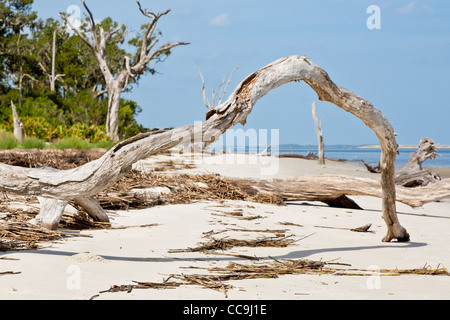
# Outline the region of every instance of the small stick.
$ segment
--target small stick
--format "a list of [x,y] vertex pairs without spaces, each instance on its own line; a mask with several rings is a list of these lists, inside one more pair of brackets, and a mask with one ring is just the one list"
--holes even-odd
[[322,228],[335,229],[344,230],[348,230],[356,232],[368,232],[368,230],[371,226],[371,224],[367,224],[365,225],[360,227],[354,228],[343,228],[337,227],[323,226],[319,226],[317,225],[313,227]]

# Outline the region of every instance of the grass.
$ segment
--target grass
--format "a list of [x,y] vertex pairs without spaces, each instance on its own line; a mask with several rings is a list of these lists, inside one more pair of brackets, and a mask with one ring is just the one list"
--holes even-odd
[[12,133],[2,130],[0,132],[0,149],[13,149],[18,147],[19,143]]
[[91,143],[79,138],[73,137],[68,137],[53,143],[53,147],[59,149],[67,149],[71,148],[80,150],[96,148],[104,148],[108,150],[114,146],[115,144],[114,142],[106,140],[100,141],[95,143]]
[[67,137],[69,138],[65,138],[58,141],[53,144],[53,147],[57,149],[67,149],[71,148],[79,150],[88,149],[92,148],[92,145],[88,142],[82,139],[74,137]]
[[0,150],[20,148],[21,149],[43,149],[47,148],[66,149],[75,149],[80,150],[96,148],[103,148],[108,150],[112,148],[115,144],[114,142],[107,140],[91,143],[79,138],[73,137],[68,137],[55,142],[51,143],[47,146],[47,143],[43,140],[31,137],[25,138],[21,143],[15,138],[13,133],[4,130],[0,130]]
[[45,149],[46,147],[46,142],[42,140],[35,138],[25,138],[19,147],[23,149]]
[[107,140],[102,140],[104,141],[100,141],[93,144],[93,148],[104,148],[108,150],[112,148],[115,144],[114,142]]

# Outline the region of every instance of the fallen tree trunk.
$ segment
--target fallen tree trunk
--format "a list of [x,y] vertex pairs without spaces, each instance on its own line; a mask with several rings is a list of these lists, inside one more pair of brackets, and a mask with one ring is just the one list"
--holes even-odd
[[408,187],[425,186],[431,183],[441,180],[440,176],[436,173],[434,173],[429,170],[425,170],[422,168],[422,164],[425,160],[429,159],[433,160],[436,156],[440,156],[437,151],[433,140],[425,137],[426,138],[421,139],[418,150],[410,154],[410,158],[406,165],[396,174],[395,179],[396,184]]
[[[0,164],[0,190],[27,195],[33,195],[62,201],[93,196],[123,176],[135,162],[158,152],[169,149],[179,144],[186,144],[194,142],[214,142],[229,128],[239,123],[243,125],[256,102],[270,91],[286,83],[304,80],[318,95],[319,100],[330,102],[361,119],[376,135],[379,140],[382,152],[380,161],[381,173],[382,203],[383,218],[387,226],[387,233],[382,241],[390,241],[394,239],[401,241],[409,241],[409,234],[400,224],[396,212],[395,200],[396,196],[394,176],[394,167],[397,145],[392,127],[382,113],[366,100],[348,90],[338,86],[332,81],[326,72],[305,56],[288,56],[277,60],[250,75],[242,81],[226,101],[207,113],[205,123],[188,125],[169,130],[140,134],[118,144],[100,158],[71,170],[52,170],[48,168],[19,168],[4,164]],[[40,215],[47,215],[45,211]]]
[[[382,187],[379,181],[375,179],[345,176],[337,176],[326,175],[314,177],[300,177],[281,179],[273,179],[269,180],[257,179],[225,178],[247,195],[254,197],[259,195],[277,197],[284,201],[321,201],[332,205],[337,202],[339,205],[342,196],[358,195],[363,196],[383,197]],[[450,177],[427,186],[415,188],[410,188],[399,186],[396,189],[397,201],[408,205],[414,208],[423,206],[425,203],[433,202],[450,197]]]

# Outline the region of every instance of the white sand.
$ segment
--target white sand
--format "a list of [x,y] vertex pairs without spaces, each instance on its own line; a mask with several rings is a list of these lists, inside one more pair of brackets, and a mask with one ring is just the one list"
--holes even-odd
[[[82,231],[83,237],[76,237],[48,245],[46,248],[33,251],[0,252],[0,272],[12,271],[21,273],[0,275],[0,299],[88,299],[111,286],[131,284],[135,281],[161,282],[171,274],[209,273],[205,270],[187,268],[196,267],[227,266],[229,262],[252,263],[248,260],[222,255],[209,255],[200,252],[182,253],[169,253],[168,249],[179,249],[197,246],[201,242],[206,242],[203,232],[240,228],[253,229],[288,229],[286,233],[299,241],[285,248],[233,248],[226,252],[266,258],[284,259],[308,259],[348,263],[354,268],[375,270],[371,276],[305,275],[287,275],[274,279],[260,279],[229,281],[236,289],[227,291],[228,299],[450,299],[450,277],[413,275],[389,277],[378,277],[377,268],[420,268],[427,264],[434,268],[440,265],[450,268],[450,200],[427,204],[421,209],[412,209],[402,204],[397,205],[400,220],[411,236],[411,241],[406,243],[381,243],[386,228],[381,216],[381,199],[368,197],[352,197],[365,211],[331,208],[321,203],[291,203],[282,207],[239,201],[203,202],[187,205],[161,206],[142,210],[118,211],[110,213],[114,226],[137,226],[132,228]],[[225,293],[197,286],[182,286],[175,289],[135,289],[130,292],[102,293],[95,299],[225,299]],[[278,176],[307,175],[330,173],[339,174],[370,175],[363,166],[336,162],[327,162],[326,166],[318,166],[315,161],[295,159],[280,159]],[[189,171],[214,172],[231,176],[261,176],[261,164],[204,164],[197,162],[197,168]],[[262,233],[228,231],[217,235],[241,239],[260,237]],[[224,211],[242,210],[244,217],[261,215],[260,219],[246,220],[224,215]],[[371,232],[361,233],[323,227],[353,228],[372,223]],[[280,226],[279,222],[291,222],[302,226]],[[138,225],[157,224],[150,227],[138,227]],[[149,168],[152,159],[143,163]]]

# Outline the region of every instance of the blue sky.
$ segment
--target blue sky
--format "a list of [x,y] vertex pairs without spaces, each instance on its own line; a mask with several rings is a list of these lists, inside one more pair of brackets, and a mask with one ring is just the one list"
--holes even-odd
[[[175,48],[169,58],[158,66],[158,74],[145,76],[131,93],[123,96],[137,101],[143,110],[137,120],[146,127],[175,127],[203,120],[207,110],[203,103],[199,67],[206,79],[206,90],[210,98],[212,90],[238,66],[229,87],[228,94],[250,73],[281,57],[294,54],[305,55],[328,72],[333,81],[365,98],[384,113],[398,135],[398,144],[417,144],[423,136],[431,137],[436,143],[450,144],[450,1],[440,0],[322,0],[318,1],[294,0],[263,1],[249,0],[171,0],[157,1],[141,0],[142,7],[162,12],[170,7],[171,13],[161,19],[158,27],[163,32],[162,42],[185,41],[192,44]],[[327,102],[319,102],[315,93],[305,82],[287,84],[274,90],[257,102],[244,129],[279,129],[280,143],[317,144],[311,112],[311,103],[316,100],[318,117],[322,120],[325,144],[370,144],[378,142],[376,136],[360,120]],[[139,11],[135,0],[85,0],[97,20],[101,20],[108,16],[128,26],[131,37],[147,19]],[[80,0],[35,0],[34,8],[42,18],[55,17],[72,5],[83,6]],[[380,7],[381,29],[369,29],[365,23],[371,15],[365,11],[372,4]]]

